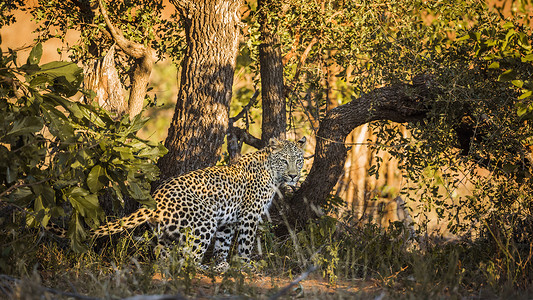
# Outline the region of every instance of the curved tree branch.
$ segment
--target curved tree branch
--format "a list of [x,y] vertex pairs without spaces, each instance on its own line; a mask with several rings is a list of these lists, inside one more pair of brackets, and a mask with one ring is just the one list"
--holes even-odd
[[420,76],[413,79],[413,84],[397,84],[376,89],[344,105],[339,106],[329,111],[321,123],[318,131],[313,164],[308,176],[301,187],[287,203],[289,207],[287,212],[289,220],[294,220],[293,226],[304,224],[311,218],[318,216],[318,211],[313,207],[318,207],[331,191],[342,173],[347,151],[345,140],[348,134],[357,127],[366,123],[377,120],[388,120],[400,123],[421,120],[426,116],[428,109],[425,105],[426,100],[434,97],[436,91],[431,86],[429,76]]
[[110,34],[115,42],[121,49],[125,53],[135,59],[135,64],[131,82],[132,82],[128,106],[128,112],[131,118],[132,118],[141,112],[143,107],[144,99],[146,95],[149,79],[155,59],[155,55],[154,50],[149,47],[142,44],[133,42],[125,38],[121,31],[114,26],[109,17],[102,0],[98,0],[98,5]]
[[107,12],[103,4],[102,0],[98,0],[99,8],[110,33],[113,39],[118,46],[128,55],[134,58],[138,59],[142,59],[146,54],[147,49],[144,45],[137,43],[131,41],[125,38],[121,31],[116,28],[111,21]]
[[244,129],[237,127],[233,127],[233,132],[237,137],[238,140],[243,142],[257,149],[261,149],[263,146],[263,141],[260,139],[254,136]]

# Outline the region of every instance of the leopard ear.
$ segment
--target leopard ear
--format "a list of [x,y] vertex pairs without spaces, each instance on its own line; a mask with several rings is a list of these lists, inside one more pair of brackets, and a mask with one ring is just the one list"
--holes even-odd
[[304,149],[306,144],[306,137],[304,136],[297,142],[299,147],[302,149]]
[[268,146],[274,150],[281,149],[282,147],[282,143],[279,139],[272,137],[274,138],[270,138]]

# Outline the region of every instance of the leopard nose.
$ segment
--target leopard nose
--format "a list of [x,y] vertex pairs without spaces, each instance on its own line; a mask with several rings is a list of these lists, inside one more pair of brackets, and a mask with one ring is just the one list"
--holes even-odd
[[290,181],[294,181],[297,177],[299,175],[291,175],[293,174],[287,176],[292,180]]

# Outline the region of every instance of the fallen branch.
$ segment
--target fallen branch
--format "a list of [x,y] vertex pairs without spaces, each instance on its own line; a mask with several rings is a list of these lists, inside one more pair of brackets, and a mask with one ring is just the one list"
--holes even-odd
[[317,269],[318,268],[314,265],[310,265],[308,269],[294,280],[275,294],[270,297],[269,300],[274,300],[279,298],[285,294],[290,291],[290,289],[297,285],[300,281],[305,280],[308,276],[308,275]]

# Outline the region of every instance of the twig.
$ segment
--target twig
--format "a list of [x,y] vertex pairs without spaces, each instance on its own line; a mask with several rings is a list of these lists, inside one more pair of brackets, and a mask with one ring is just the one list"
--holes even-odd
[[298,277],[289,284],[283,288],[275,294],[270,297],[269,300],[274,300],[279,298],[285,294],[290,291],[290,289],[296,285],[301,281],[307,278],[308,275],[317,269],[318,268],[314,265],[310,265],[308,269]]
[[285,93],[289,94],[293,92],[294,92],[294,88],[299,77],[301,71],[301,67],[306,60],[308,55],[312,48],[318,41],[318,40],[315,36],[310,42],[302,54],[296,68],[296,72],[292,80],[291,84],[290,84],[287,89],[289,91]]
[[[228,151],[230,155],[230,161],[234,161],[240,156],[240,152],[243,142],[254,147],[255,148],[260,149],[263,145],[261,139],[256,138],[247,131],[249,127],[249,118],[248,116],[250,108],[257,103],[257,99],[259,94],[258,90],[255,90],[254,93],[248,102],[237,115],[229,119],[228,138]],[[238,120],[244,117],[246,114],[246,128],[244,129],[234,126],[234,123]]]
[[9,193],[13,191],[15,189],[23,187],[32,186],[43,183],[51,179],[52,178],[46,178],[42,180],[37,182],[29,183],[24,183],[16,184],[11,186],[0,194],[0,198],[4,197],[5,196]]
[[243,114],[247,114],[252,106],[256,104],[259,93],[257,90],[255,90],[247,105],[243,107],[243,109],[235,116],[229,119],[233,122],[234,122],[240,119],[245,115]]

